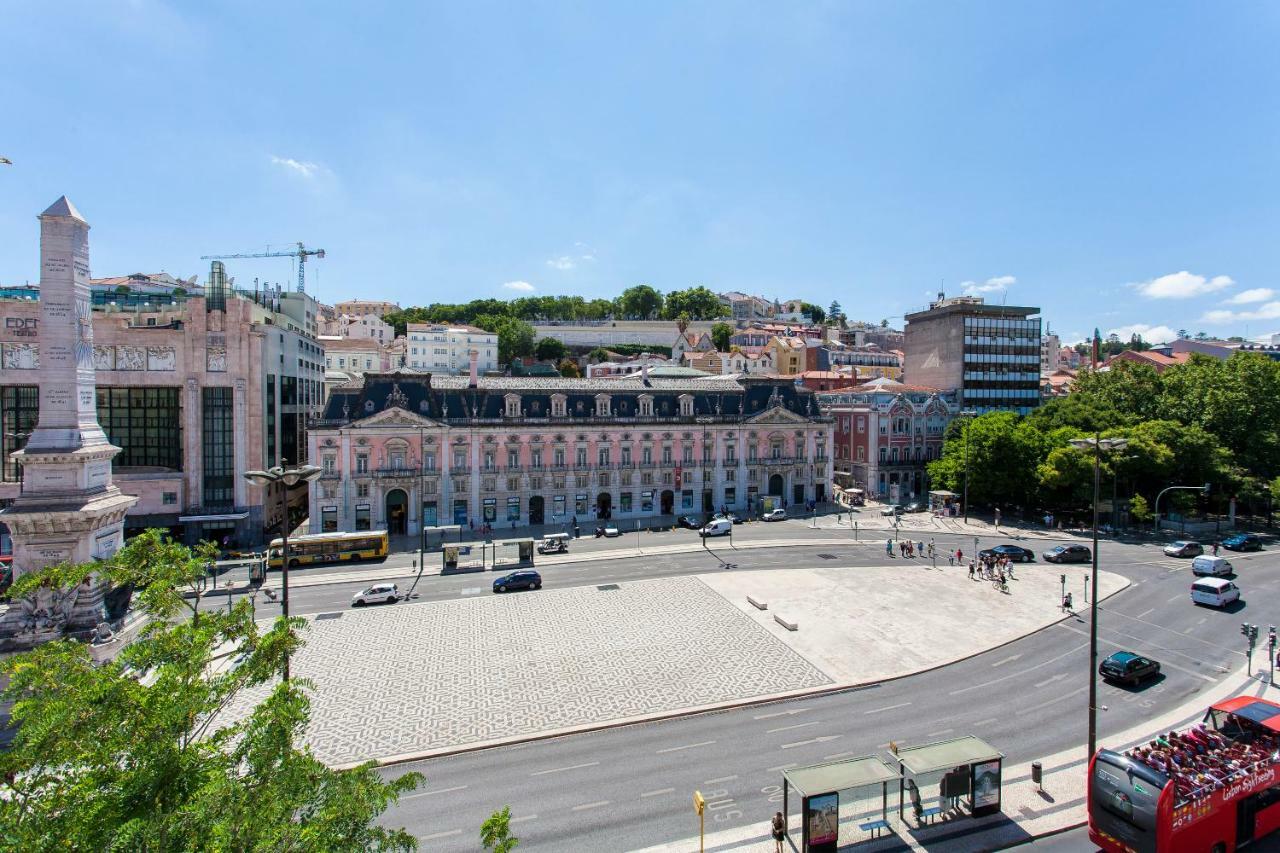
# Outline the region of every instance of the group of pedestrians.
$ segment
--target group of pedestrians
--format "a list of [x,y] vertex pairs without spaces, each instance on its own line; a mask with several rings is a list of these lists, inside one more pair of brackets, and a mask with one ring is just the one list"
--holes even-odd
[[1004,592],[1008,591],[1007,580],[1012,578],[1014,573],[1012,561],[1004,556],[980,555],[976,560],[970,560],[968,567],[970,580],[991,581],[996,588]]
[[[897,541],[896,546],[898,555],[905,558],[924,557],[932,559],[936,556],[936,548],[932,539],[927,545],[922,541],[914,541],[908,539]],[[894,557],[895,544],[893,539],[886,539],[885,548],[887,556]]]

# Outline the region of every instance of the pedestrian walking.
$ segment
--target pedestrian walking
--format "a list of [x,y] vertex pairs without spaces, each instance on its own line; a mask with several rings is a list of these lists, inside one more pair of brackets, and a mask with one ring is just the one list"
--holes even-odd
[[963,561],[963,554],[961,549],[957,548],[955,553],[955,557],[958,564]]
[[922,540],[917,543],[918,547],[918,552],[921,556],[925,556],[925,545]]
[[974,580],[975,568],[973,561],[970,561],[968,568],[968,573],[970,581]]
[[775,853],[782,853],[783,847],[783,841],[785,837],[785,826],[782,814],[779,810],[773,817],[771,823],[771,833],[772,837],[775,842]]
[[893,543],[891,539],[887,539],[885,545],[886,555],[892,557],[893,557]]
[[955,555],[948,550],[947,559],[948,557],[948,562],[950,566],[955,566]]
[[1214,541],[1212,547],[1213,555],[1218,557],[1219,551],[1219,547],[1220,543],[1218,541]]

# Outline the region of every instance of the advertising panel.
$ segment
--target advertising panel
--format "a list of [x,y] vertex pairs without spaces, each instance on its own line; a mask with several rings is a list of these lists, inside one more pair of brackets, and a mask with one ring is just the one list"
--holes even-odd
[[972,765],[972,783],[971,787],[974,816],[999,810],[1001,798],[1001,761],[997,759]]
[[838,792],[805,797],[803,805],[804,811],[804,853],[836,853],[838,841],[838,817],[839,797]]

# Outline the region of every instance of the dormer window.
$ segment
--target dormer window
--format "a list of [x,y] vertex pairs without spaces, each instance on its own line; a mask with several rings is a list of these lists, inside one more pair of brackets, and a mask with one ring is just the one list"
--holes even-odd
[[551,417],[566,417],[566,407],[567,399],[565,395],[561,394],[554,394],[551,398]]
[[509,418],[518,418],[521,414],[521,397],[517,394],[508,394],[504,396],[504,408],[505,416]]
[[638,400],[639,408],[639,415],[642,417],[653,417],[653,399],[652,395],[645,394],[640,396]]
[[600,394],[595,397],[596,408],[595,413],[597,417],[609,417],[611,414],[611,397],[607,394]]
[[679,414],[683,417],[689,417],[693,415],[694,411],[694,403],[693,396],[688,394],[682,394],[679,398]]

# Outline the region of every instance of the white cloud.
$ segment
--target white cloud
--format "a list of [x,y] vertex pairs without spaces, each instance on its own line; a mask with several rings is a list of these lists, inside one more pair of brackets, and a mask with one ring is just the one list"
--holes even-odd
[[546,261],[547,266],[560,271],[569,271],[574,269],[581,263],[592,263],[597,259],[593,251],[582,242],[574,243],[575,249],[584,250],[574,254],[564,254]]
[[1213,324],[1224,324],[1247,321],[1280,319],[1280,301],[1273,301],[1264,304],[1253,310],[1245,311],[1233,311],[1225,309],[1210,310],[1201,317],[1201,322]]
[[526,293],[532,292],[536,289],[533,285],[525,281],[511,281],[503,284],[502,287],[509,290]]
[[1152,344],[1172,341],[1177,338],[1177,332],[1164,325],[1154,326],[1143,324],[1133,324],[1108,330],[1105,336],[1116,335],[1121,341],[1127,341],[1135,334],[1139,335],[1144,342]]
[[1242,292],[1227,300],[1224,304],[1237,305],[1265,302],[1274,297],[1275,291],[1270,288],[1253,288]]
[[573,258],[567,255],[563,255],[556,258],[551,259],[546,262],[549,267],[562,271],[566,271],[574,269],[576,264]]
[[321,171],[321,167],[315,163],[305,161],[301,161],[291,158],[282,158],[274,155],[270,157],[272,164],[283,167],[309,179],[314,177]]
[[961,283],[961,287],[964,293],[970,295],[976,295],[1007,290],[1008,287],[1016,283],[1016,277],[1008,275],[989,278],[984,282],[966,281]]
[[1185,270],[1162,276],[1134,285],[1141,294],[1151,299],[1185,299],[1218,291],[1229,287],[1235,283],[1229,276],[1220,275],[1209,278]]

